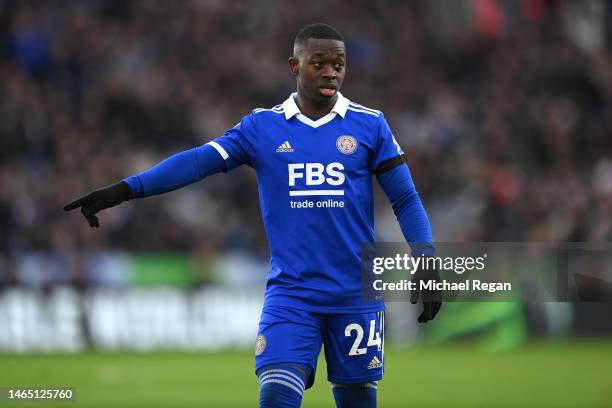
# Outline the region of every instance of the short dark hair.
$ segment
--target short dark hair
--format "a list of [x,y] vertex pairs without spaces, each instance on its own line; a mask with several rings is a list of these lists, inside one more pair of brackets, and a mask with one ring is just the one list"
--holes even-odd
[[294,47],[299,44],[300,45],[306,43],[308,39],[312,38],[319,39],[329,39],[338,40],[344,42],[344,39],[338,30],[331,26],[327,24],[323,23],[314,23],[316,24],[311,24],[304,27],[298,32],[294,40]]

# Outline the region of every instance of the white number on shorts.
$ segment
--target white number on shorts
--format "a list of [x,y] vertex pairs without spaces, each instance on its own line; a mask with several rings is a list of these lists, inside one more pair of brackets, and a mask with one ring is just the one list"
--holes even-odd
[[352,323],[346,326],[345,331],[345,337],[350,337],[352,332],[356,330],[356,335],[355,340],[348,354],[349,356],[362,355],[367,353],[367,347],[373,346],[377,346],[380,351],[381,346],[381,342],[380,333],[375,331],[375,320],[371,320],[367,344],[366,347],[361,348],[359,347],[364,336],[364,331],[361,325],[357,323]]
[[353,330],[355,330],[357,333],[355,340],[350,350],[348,355],[351,356],[365,354],[368,348],[358,348],[363,338],[364,334],[363,328],[358,323],[353,323],[346,326],[345,331],[345,337],[350,337]]
[[381,348],[381,340],[380,333],[375,331],[375,320],[371,320],[370,323],[370,327],[367,345],[367,347],[373,346],[377,346],[377,347],[380,352]]

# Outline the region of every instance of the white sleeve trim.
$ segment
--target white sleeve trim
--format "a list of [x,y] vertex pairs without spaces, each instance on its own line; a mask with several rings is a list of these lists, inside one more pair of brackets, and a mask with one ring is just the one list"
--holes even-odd
[[213,141],[206,143],[211,146],[221,155],[224,160],[227,160],[229,157],[229,155],[225,149],[220,145],[216,142]]

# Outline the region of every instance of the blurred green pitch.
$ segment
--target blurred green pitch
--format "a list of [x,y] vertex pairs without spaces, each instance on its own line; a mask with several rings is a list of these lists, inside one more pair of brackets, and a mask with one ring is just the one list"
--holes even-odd
[[[612,343],[601,341],[576,343],[534,343],[512,351],[497,353],[487,352],[469,345],[403,349],[387,347],[385,351],[386,375],[379,388],[379,406],[383,408],[402,407],[612,407]],[[74,355],[0,355],[0,387],[66,386],[76,389],[77,401],[62,403],[0,403],[0,408],[4,406],[31,407],[215,407],[256,407],[258,399],[258,382],[252,371],[253,358],[251,353],[229,351],[216,353],[185,353],[117,354],[89,353]],[[325,363],[320,359],[316,385],[305,393],[303,407],[333,407],[331,391],[325,377]]]

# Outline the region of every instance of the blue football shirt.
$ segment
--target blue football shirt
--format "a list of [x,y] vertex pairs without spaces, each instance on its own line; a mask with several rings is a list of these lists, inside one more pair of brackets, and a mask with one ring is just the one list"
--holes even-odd
[[382,302],[365,302],[361,297],[361,244],[374,241],[374,216],[372,176],[382,163],[387,162],[403,154],[381,112],[353,103],[339,93],[335,105],[329,114],[316,120],[304,116],[296,105],[294,92],[285,102],[270,109],[256,109],[233,128],[209,144],[217,150],[226,161],[228,169],[243,163],[256,169],[261,211],[270,249],[271,267],[265,294],[265,306],[286,306],[314,312],[341,313],[356,313],[378,311],[384,307]]

